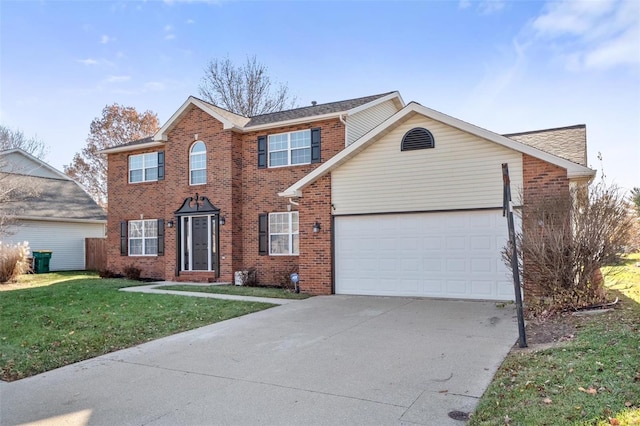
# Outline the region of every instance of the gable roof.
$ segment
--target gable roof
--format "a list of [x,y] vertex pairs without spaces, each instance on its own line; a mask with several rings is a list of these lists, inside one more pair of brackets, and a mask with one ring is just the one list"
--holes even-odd
[[542,160],[566,169],[568,178],[588,178],[594,175],[595,171],[587,167],[506,137],[423,106],[415,102],[411,102],[401,110],[386,120],[323,164],[279,194],[283,197],[296,197],[300,196],[304,188],[341,165],[375,142],[410,117],[419,114],[489,141]]
[[[27,175],[32,175],[40,169],[44,169],[51,175],[55,176],[60,179],[71,180],[68,176],[41,160],[27,152],[19,148],[14,148],[0,152],[0,172]],[[25,169],[24,164],[22,167],[12,164],[5,163],[2,159],[10,158],[14,155],[21,156],[29,163],[33,165]]]
[[77,183],[72,180],[55,179],[6,173],[0,173],[0,178],[7,184],[11,179],[11,186],[22,188],[32,187],[37,188],[37,195],[17,196],[15,200],[10,201],[0,204],[0,211],[14,215],[18,218],[61,221],[106,222],[106,213],[95,202]]
[[343,113],[379,99],[393,94],[398,92],[389,92],[385,93],[359,98],[309,106],[251,117],[250,121],[246,125],[247,128],[268,124],[284,122],[302,118],[307,118],[317,116],[324,116],[328,114]]
[[571,126],[531,131],[525,132],[506,134],[504,136],[516,141],[529,145],[541,150],[584,166],[587,166],[586,149],[586,126],[585,124]]
[[295,124],[316,121],[348,115],[378,104],[387,100],[393,100],[400,108],[404,107],[404,102],[397,91],[393,91],[375,95],[299,108],[255,116],[251,118],[236,114],[191,95],[160,129],[156,133],[153,137],[131,142],[102,150],[99,152],[106,154],[129,151],[134,149],[149,148],[163,145],[168,138],[168,134],[185,114],[192,108],[196,107],[204,111],[223,124],[223,129],[229,129],[239,132],[249,132]]

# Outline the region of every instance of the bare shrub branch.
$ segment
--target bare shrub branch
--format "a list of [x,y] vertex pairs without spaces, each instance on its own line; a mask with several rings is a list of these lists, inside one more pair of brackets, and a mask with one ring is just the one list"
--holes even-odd
[[[633,222],[629,214],[629,205],[617,187],[602,182],[589,186],[578,186],[565,193],[534,200],[526,206],[520,215],[522,227],[517,234],[518,262],[522,275],[526,301],[530,309],[573,309],[604,301],[604,289],[600,267],[617,262],[630,240],[630,233]],[[507,246],[503,251],[503,259],[510,269],[510,251]]]

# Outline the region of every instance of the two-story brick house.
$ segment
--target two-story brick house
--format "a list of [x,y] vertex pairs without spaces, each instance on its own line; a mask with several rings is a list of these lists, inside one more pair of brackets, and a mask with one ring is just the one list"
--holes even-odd
[[513,291],[499,254],[508,233],[501,215],[502,197],[501,163],[508,163],[515,188],[524,188],[524,199],[568,189],[571,183],[590,179],[594,172],[586,166],[585,126],[580,126],[501,136],[414,103],[406,105],[397,91],[378,95],[294,109],[250,118],[242,117],[191,96],[153,137],[105,150],[108,157],[108,268],[119,273],[129,264],[141,268],[143,276],[179,281],[232,281],[234,272],[256,267],[260,282],[271,283],[285,270],[298,266],[301,290],[318,294],[336,293],[501,299],[511,299]]

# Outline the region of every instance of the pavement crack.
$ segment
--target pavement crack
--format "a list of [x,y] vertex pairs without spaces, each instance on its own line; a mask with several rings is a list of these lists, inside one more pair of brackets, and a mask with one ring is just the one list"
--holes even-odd
[[259,385],[270,386],[286,389],[310,393],[366,402],[395,407],[408,408],[404,405],[375,400],[347,395],[302,388],[255,380],[246,379],[212,374],[165,367],[160,366],[121,360],[112,360],[115,362],[140,366],[162,370],[198,376],[208,377],[228,380],[246,383],[259,384]]

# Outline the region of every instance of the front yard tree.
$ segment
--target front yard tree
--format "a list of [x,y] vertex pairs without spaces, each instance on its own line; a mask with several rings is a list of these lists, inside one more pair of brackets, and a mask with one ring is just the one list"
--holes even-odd
[[17,148],[21,149],[26,152],[43,161],[48,152],[48,148],[43,141],[35,137],[26,137],[23,132],[19,130],[15,130],[0,124],[0,151],[4,151]]
[[107,202],[107,159],[98,151],[120,145],[153,135],[159,129],[159,122],[156,114],[150,111],[138,113],[135,108],[122,106],[116,103],[105,107],[102,111],[102,116],[96,118],[91,122],[89,135],[87,139],[87,144],[80,153],[76,153],[71,163],[64,166],[64,172],[83,186],[99,205],[106,208]]
[[295,107],[297,99],[291,95],[287,85],[273,83],[267,72],[267,66],[257,61],[255,55],[247,58],[246,63],[236,66],[228,57],[224,59],[212,59],[205,69],[205,74],[199,86],[199,93],[206,101],[240,115],[248,117],[280,111]]

